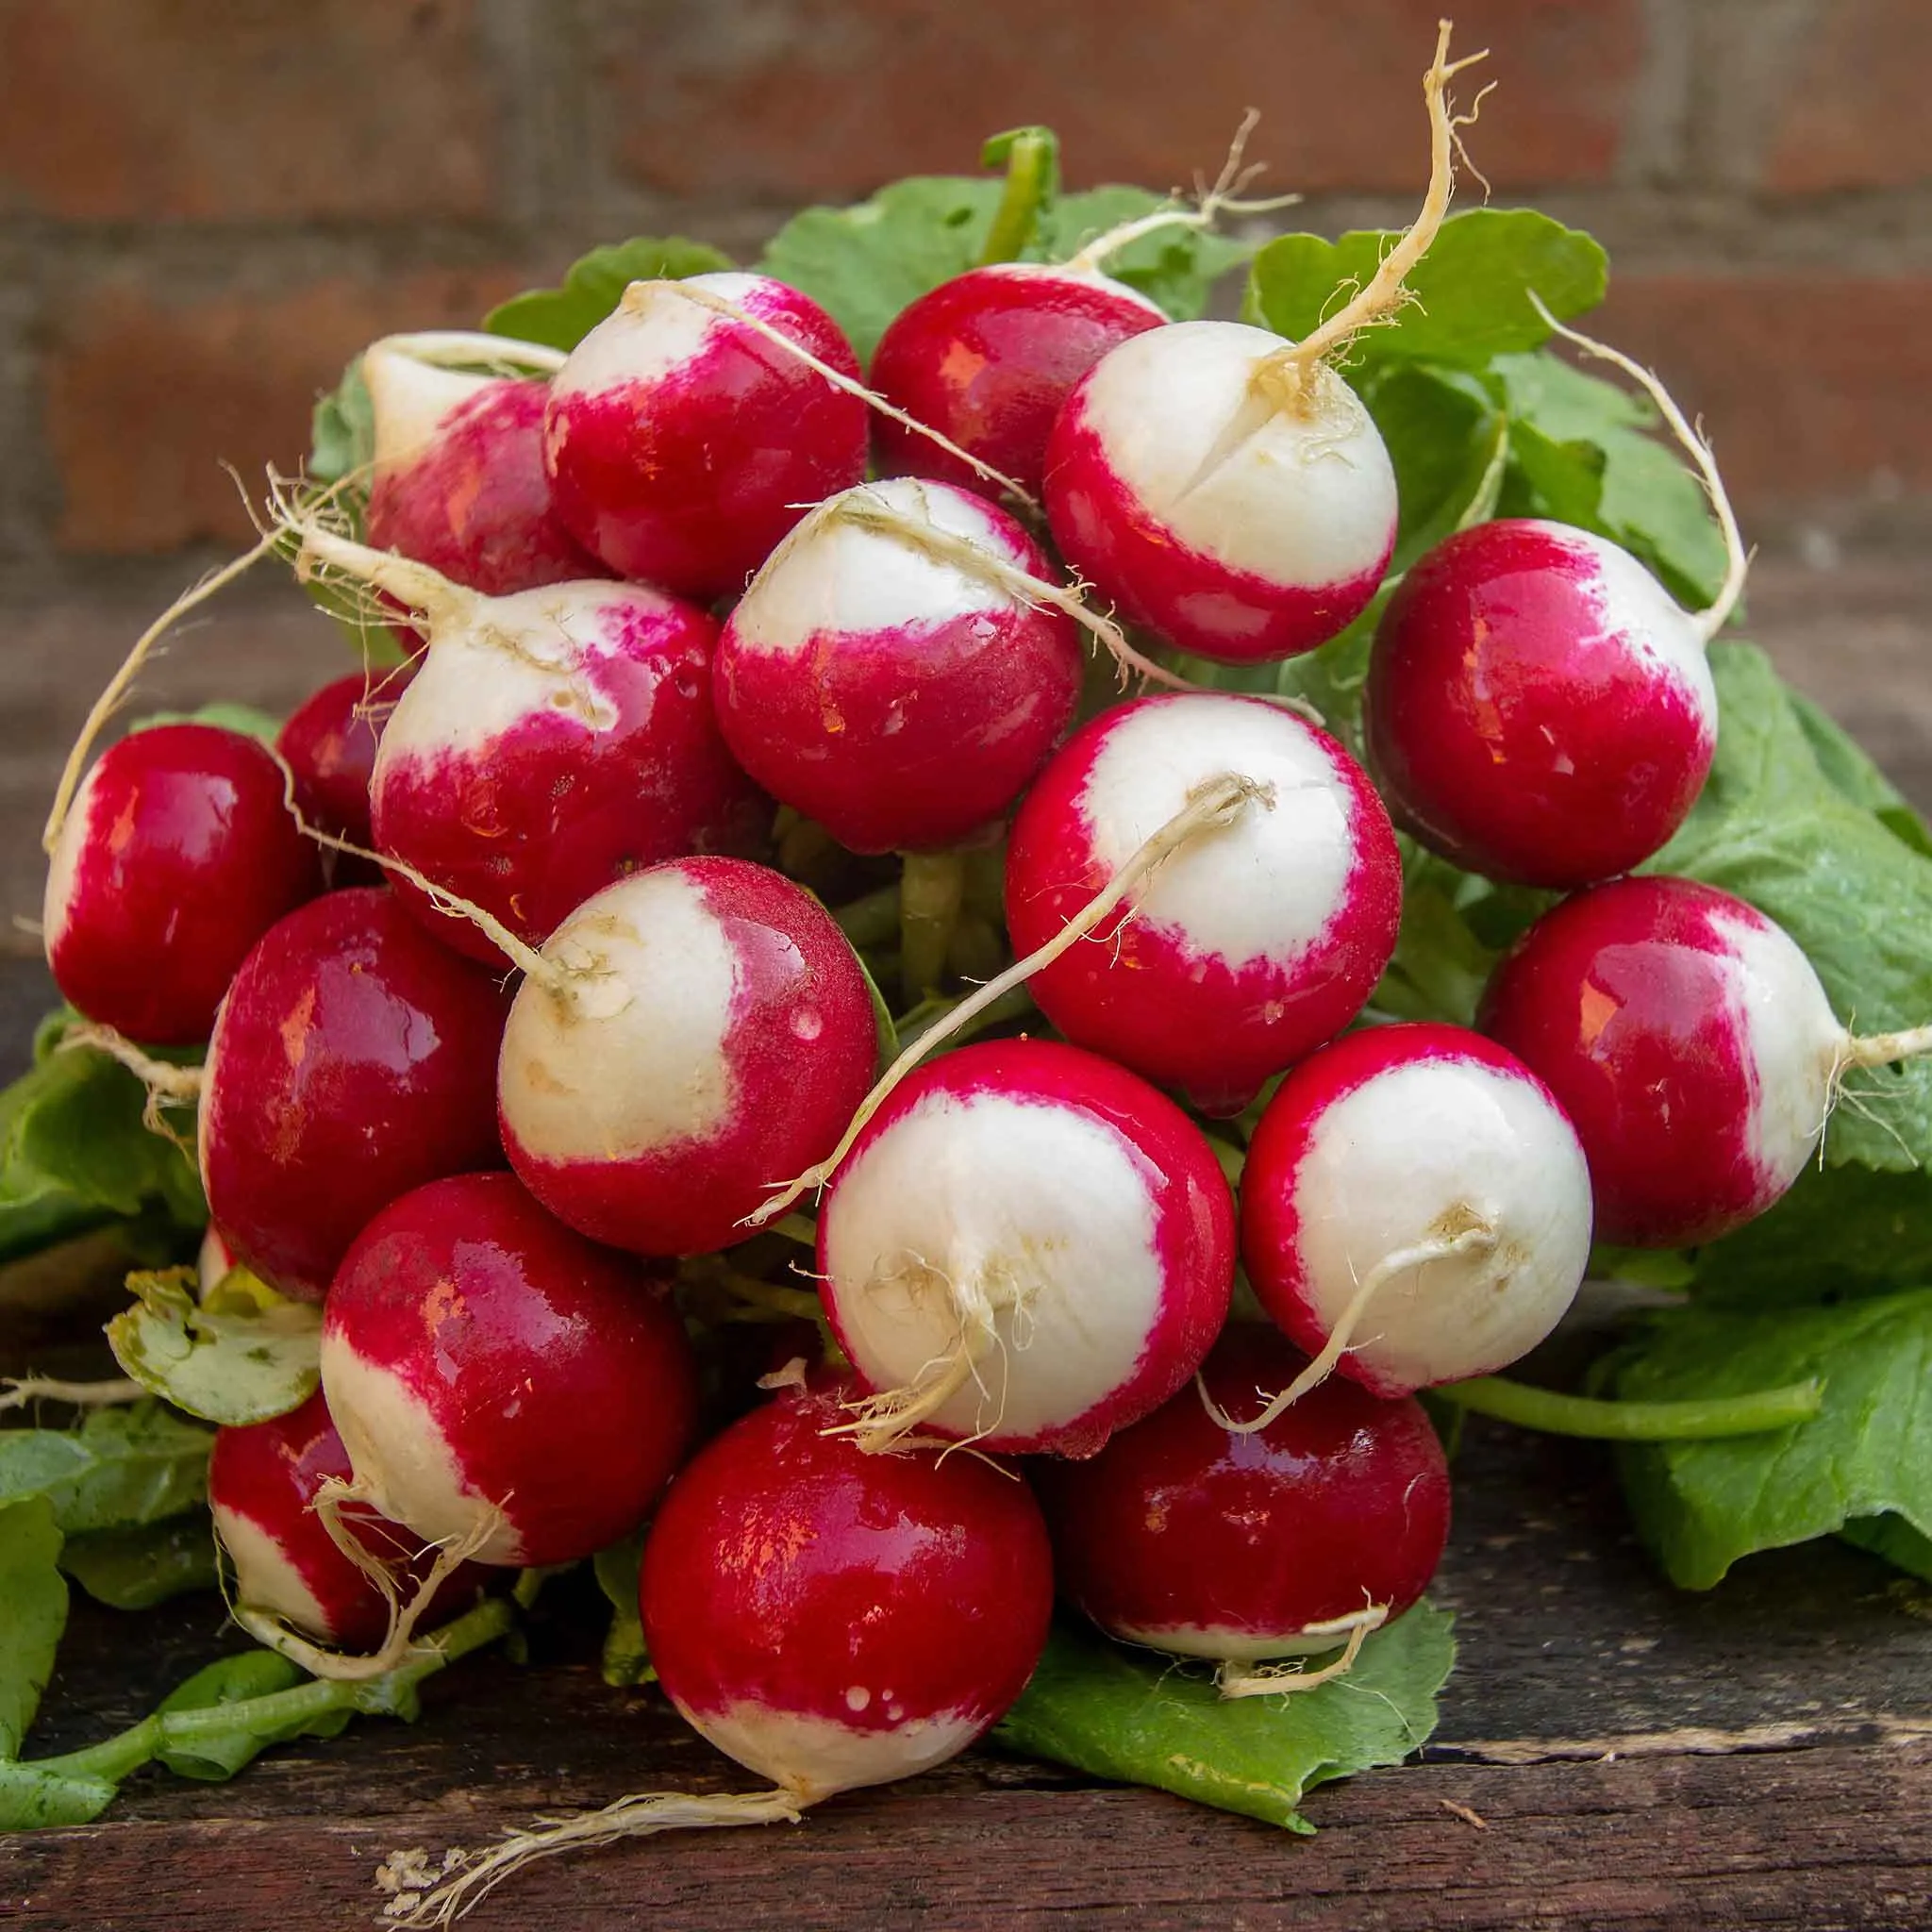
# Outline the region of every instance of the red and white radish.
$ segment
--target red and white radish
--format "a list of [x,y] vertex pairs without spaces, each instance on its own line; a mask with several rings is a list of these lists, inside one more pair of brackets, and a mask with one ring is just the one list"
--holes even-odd
[[564,363],[562,353],[488,335],[447,333],[384,338],[365,351],[360,363],[374,419],[374,461],[364,524],[369,543],[427,564],[458,584],[496,596],[608,574],[605,567],[576,541],[553,512],[543,458],[543,424],[550,385],[541,377],[482,374],[449,362],[557,370]]
[[487,972],[440,947],[386,891],[360,888],[328,893],[274,925],[237,972],[208,1048],[199,1121],[201,1175],[211,1215],[237,1257],[287,1295],[320,1301],[349,1244],[379,1208],[424,1181],[501,1161],[491,1108],[495,1058],[505,1017],[505,998]]
[[292,777],[296,804],[306,823],[337,838],[367,847],[372,838],[370,796],[377,747],[383,724],[410,675],[405,668],[379,674],[352,674],[324,685],[291,713],[276,737],[276,751]]
[[1735,1228],[1774,1204],[1814,1155],[1845,1071],[1883,1065],[1932,1050],[1932,1030],[1857,1037],[1838,1021],[1811,963],[1784,929],[1732,894],[1690,879],[1657,876],[1617,880],[1574,895],[1534,924],[1494,971],[1477,1023],[1541,1076],[1576,1125],[1594,1186],[1599,1238],[1631,1245],[1678,1246],[1698,1243]]
[[319,858],[285,805],[285,774],[266,747],[240,732],[183,722],[140,730],[110,747],[83,779],[51,845],[42,923],[47,962],[63,997],[97,1024],[152,1044],[187,1044],[206,1040],[227,985],[247,953],[276,921],[321,888]]
[[1383,1397],[1487,1374],[1518,1358],[1548,1334],[1574,1300],[1587,1266],[1591,1232],[1591,1181],[1577,1136],[1546,1086],[1513,1056],[1467,1029],[1430,1023],[1373,1027],[1338,1041],[1295,1068],[1269,1102],[1251,1142],[1241,1186],[1242,1260],[1256,1293],[1274,1321],[1315,1360],[1264,1413],[1292,1402],[1334,1368]]
[[[828,500],[773,554],[727,621],[713,662],[719,721],[734,757],[768,791],[859,853],[945,847],[1002,815],[1045,758],[1074,713],[1084,662],[1075,625],[1060,610],[1035,606],[988,575],[920,546],[918,525],[946,532],[1034,578],[1051,576],[1046,556],[1008,513],[952,485],[907,479],[866,486]],[[909,534],[845,515],[856,503],[897,512],[915,525]]]
[[1265,1080],[1341,1030],[1364,1006],[1394,949],[1400,913],[1400,862],[1387,813],[1365,775],[1335,740],[1280,707],[1241,696],[1208,693],[1150,696],[1102,713],[1053,758],[1021,806],[1008,852],[1005,906],[1015,949],[1024,956],[1047,941],[1215,774],[1237,772],[1271,794],[1227,825],[1191,841],[1127,895],[1124,913],[1035,974],[1029,984],[1042,1010],[1070,1040],[1117,1059],[1216,1111],[1238,1112]]
[[714,858],[675,860],[624,879],[584,903],[557,928],[516,996],[503,1041],[497,1096],[505,1148],[526,1186],[562,1221],[594,1239],[647,1255],[710,1253],[746,1238],[738,1225],[773,1186],[828,1150],[866,1092],[876,1059],[876,1028],[870,992],[856,953],[818,900],[774,871],[740,859]]
[[705,303],[706,295],[743,311],[856,383],[858,362],[838,325],[812,299],[767,276],[736,272],[700,275],[688,282],[633,282],[615,309],[579,342],[551,384],[543,448],[557,513],[578,540],[618,573],[701,600],[735,593],[814,501],[860,481],[865,464],[867,405],[741,319]]
[[1111,1432],[1144,1416],[1188,1381],[1226,1317],[1233,1282],[1233,1217],[1227,1184],[1205,1137],[1172,1102],[1128,1072],[1070,1045],[1027,1040],[974,1044],[922,1068],[891,1091],[864,1127],[826,1197],[817,1226],[821,1291],[834,1332],[872,1395],[854,1426],[867,1447],[887,1448],[912,1428],[997,1450],[1092,1454]]
[[[374,846],[471,908],[480,908],[525,942],[540,942],[572,908],[618,878],[659,860],[699,850],[756,850],[769,824],[769,808],[728,755],[712,708],[711,657],[719,627],[707,612],[641,585],[583,580],[491,599],[465,590],[425,567],[312,528],[303,531],[304,558],[382,588],[427,617],[429,649],[386,722],[374,768],[371,797]],[[445,943],[482,960],[502,960],[494,940],[466,914],[438,904],[400,873],[394,889]]]
[[[1332,1650],[1399,1616],[1420,1599],[1441,1559],[1449,1527],[1450,1478],[1438,1435],[1417,1402],[1384,1400],[1339,1378],[1310,1391],[1259,1433],[1225,1429],[1191,1386],[1085,1462],[1038,1462],[1032,1473],[1049,1521],[1061,1592],[1112,1637],[1181,1656],[1221,1661],[1226,1692],[1279,1691],[1309,1687],[1325,1674],[1262,1674],[1241,1668],[1265,1658],[1308,1657]],[[1273,1328],[1250,1322],[1231,1324],[1201,1369],[1201,1386],[1217,1409],[1244,1412],[1260,1391],[1283,1388],[1306,1362]]]
[[[1074,387],[1111,347],[1168,321],[1160,307],[1120,281],[1080,264],[1006,262],[968,270],[916,299],[895,317],[879,341],[868,373],[873,386],[891,403],[1037,495],[1042,484],[1048,438],[1056,417]],[[969,465],[898,422],[885,417],[873,429],[881,472],[928,477],[984,494],[989,486]]]
[[[247,1610],[278,1620],[308,1638],[348,1651],[371,1651],[382,1643],[391,1623],[391,1602],[367,1570],[339,1545],[313,1506],[325,1483],[349,1481],[351,1462],[320,1390],[294,1410],[270,1421],[217,1430],[208,1464],[208,1498],[217,1535],[235,1571],[235,1600]],[[341,1511],[341,1527],[366,1546],[371,1562],[392,1568],[408,1583],[420,1585],[431,1567],[421,1549],[421,1538],[354,1504]],[[485,1573],[467,1565],[445,1579],[421,1617],[435,1622],[481,1586]]]
[[427,1540],[491,1564],[543,1566],[584,1558],[639,1525],[685,1452],[696,1423],[697,1388],[693,1357],[662,1277],[587,1241],[551,1218],[509,1174],[455,1175],[414,1190],[377,1214],[346,1255],[325,1303],[321,1356],[324,1391],[353,1465],[356,1490],[373,1507]]

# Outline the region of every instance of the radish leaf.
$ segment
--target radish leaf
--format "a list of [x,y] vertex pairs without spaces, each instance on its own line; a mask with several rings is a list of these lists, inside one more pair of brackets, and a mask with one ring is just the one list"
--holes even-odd
[[525,291],[494,308],[484,320],[485,330],[519,341],[569,350],[615,309],[627,285],[636,280],[676,279],[732,268],[731,258],[708,245],[675,236],[668,238],[634,238],[622,243],[595,248],[572,264],[559,287]]
[[51,1674],[68,1609],[68,1591],[57,1566],[63,1540],[50,1502],[40,1495],[0,1504],[0,1758],[16,1758]]
[[215,1589],[219,1580],[211,1520],[200,1509],[151,1524],[96,1531],[69,1538],[60,1554],[60,1568],[94,1600],[120,1610],[142,1610],[192,1591]]
[[37,1497],[46,1500],[61,1531],[67,1535],[155,1523],[191,1510],[205,1499],[207,1465],[213,1433],[175,1417],[158,1402],[144,1401],[126,1407],[92,1410],[75,1429],[0,1429],[0,1503]]

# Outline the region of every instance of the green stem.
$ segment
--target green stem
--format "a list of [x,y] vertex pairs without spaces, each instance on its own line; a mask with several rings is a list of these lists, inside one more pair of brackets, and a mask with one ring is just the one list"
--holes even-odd
[[900,916],[900,887],[897,880],[833,910],[833,918],[856,950],[882,944],[897,935]]
[[941,985],[963,898],[965,869],[963,856],[954,849],[934,853],[904,854],[900,892],[901,981],[908,1001],[920,1002]]
[[58,1776],[96,1777],[116,1783],[154,1758],[164,1748],[231,1735],[235,1731],[272,1732],[311,1722],[336,1710],[390,1711],[396,1707],[399,1695],[469,1653],[510,1632],[515,1619],[508,1599],[490,1597],[423,1641],[422,1652],[382,1677],[358,1683],[320,1679],[260,1697],[165,1714],[158,1712],[98,1744],[52,1758],[34,1760],[31,1769]]
[[[1034,1010],[1034,1003],[1027,988],[1015,987],[977,1013],[952,1036],[954,1044],[962,1044],[981,1032],[1010,1020],[1020,1018]],[[942,1022],[962,1001],[960,997],[926,1000],[896,1024],[903,1047],[909,1047],[926,1032]]]
[[982,266],[1019,258],[1031,241],[1042,211],[1058,192],[1058,159],[1057,137],[1044,126],[1024,126],[991,138],[982,151],[982,166],[1006,165],[1008,171],[1003,193],[977,259]]
[[803,1214],[792,1211],[772,1224],[770,1231],[815,1251],[817,1242],[817,1230],[814,1223]]
[[1818,1378],[1731,1397],[1672,1401],[1618,1401],[1572,1396],[1495,1375],[1442,1385],[1430,1391],[1439,1398],[1466,1409],[1545,1433],[1614,1441],[1663,1441],[1717,1439],[1771,1432],[1810,1420],[1821,1411],[1824,1385]]

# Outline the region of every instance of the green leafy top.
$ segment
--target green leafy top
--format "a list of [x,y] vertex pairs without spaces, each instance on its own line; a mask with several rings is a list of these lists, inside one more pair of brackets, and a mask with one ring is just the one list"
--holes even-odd
[[525,291],[498,305],[483,321],[489,332],[568,351],[615,308],[626,286],[633,281],[678,278],[732,268],[731,258],[708,245],[675,236],[667,238],[641,237],[591,250],[570,266],[560,287]]

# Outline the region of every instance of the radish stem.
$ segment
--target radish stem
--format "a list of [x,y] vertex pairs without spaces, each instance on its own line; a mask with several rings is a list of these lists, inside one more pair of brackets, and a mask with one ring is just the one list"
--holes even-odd
[[1027,125],[990,142],[985,158],[991,166],[1004,158],[1008,170],[1001,198],[976,260],[980,267],[1020,258],[1034,237],[1042,209],[1050,206],[1059,191],[1058,142],[1049,128]]
[[1432,1393],[1457,1407],[1544,1433],[1611,1441],[1657,1441],[1710,1440],[1772,1432],[1814,1419],[1822,1408],[1824,1383],[1817,1378],[1737,1396],[1672,1401],[1619,1401],[1573,1396],[1494,1375],[1439,1386]]
[[902,990],[908,1003],[917,1003],[937,991],[944,975],[946,958],[960,912],[964,884],[964,860],[957,849],[934,853],[908,853],[904,856],[899,911]]

